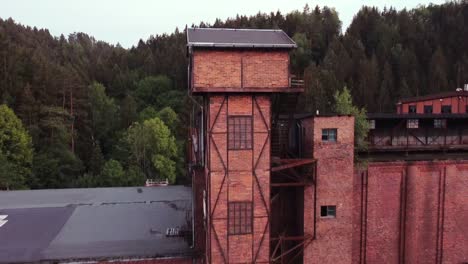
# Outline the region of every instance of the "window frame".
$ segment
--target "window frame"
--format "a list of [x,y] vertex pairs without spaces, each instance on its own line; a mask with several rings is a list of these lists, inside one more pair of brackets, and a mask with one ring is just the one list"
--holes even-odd
[[[338,129],[336,128],[322,128],[322,134],[321,136],[322,142],[333,143],[339,142],[338,141]],[[330,140],[330,131],[334,131],[334,140]],[[326,138],[328,139],[324,139],[324,136],[328,137]]]
[[407,121],[406,128],[409,129],[418,129],[419,127],[419,119],[407,119]]
[[[250,115],[229,115],[227,123],[228,135],[228,140],[227,144],[228,146],[228,150],[253,150],[253,117]],[[249,120],[246,123],[245,120]],[[245,128],[242,127],[245,126]]]
[[447,128],[447,119],[434,119],[433,126],[434,124],[434,128],[440,129],[444,129]]
[[253,203],[250,201],[234,201],[232,202],[228,202],[228,235],[244,235],[253,233]]
[[[441,114],[451,114],[452,112],[452,105],[442,105],[441,108]],[[448,112],[444,111],[444,109],[449,109],[449,110]]]
[[[337,212],[336,205],[322,205],[320,208],[320,217],[323,218],[336,218],[337,216]],[[324,213],[325,211],[325,215]]]
[[[417,105],[413,104],[412,105],[408,105],[408,112],[409,114],[413,114],[417,113]],[[411,110],[414,109],[414,111]]]
[[[424,113],[427,114],[432,114],[433,112],[433,105],[424,105]],[[430,111],[427,111],[427,109],[430,109]]]
[[376,129],[376,121],[375,119],[371,119],[369,120],[368,121],[369,129],[371,130]]

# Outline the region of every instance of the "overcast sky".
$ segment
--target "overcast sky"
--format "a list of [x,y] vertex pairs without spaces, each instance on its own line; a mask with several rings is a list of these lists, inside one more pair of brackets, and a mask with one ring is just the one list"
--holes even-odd
[[137,44],[139,39],[146,39],[151,35],[170,33],[177,27],[182,28],[193,23],[197,24],[202,21],[212,23],[217,18],[225,19],[229,17],[233,17],[237,14],[252,15],[259,11],[268,12],[280,10],[283,14],[296,9],[302,10],[307,2],[312,8],[316,5],[334,7],[338,12],[343,25],[343,31],[348,26],[354,15],[362,5],[376,6],[380,8],[392,6],[398,9],[406,8],[410,9],[419,5],[426,5],[430,3],[439,4],[445,2],[441,0],[400,0],[386,1],[368,0],[364,1],[338,0],[331,1],[323,0],[314,1],[296,0],[185,0],[72,0],[0,0],[0,17],[4,19],[11,17],[16,21],[24,25],[35,26],[39,28],[47,28],[55,36],[62,34],[67,35],[74,32],[84,32],[96,38],[114,44],[118,43],[127,48]]

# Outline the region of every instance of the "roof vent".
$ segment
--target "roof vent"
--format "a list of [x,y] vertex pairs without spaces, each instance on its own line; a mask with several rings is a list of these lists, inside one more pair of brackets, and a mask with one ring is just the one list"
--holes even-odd
[[7,215],[0,215],[0,227],[1,227],[8,222],[8,220],[4,220],[9,216]]
[[464,84],[464,91],[468,91],[468,84]]

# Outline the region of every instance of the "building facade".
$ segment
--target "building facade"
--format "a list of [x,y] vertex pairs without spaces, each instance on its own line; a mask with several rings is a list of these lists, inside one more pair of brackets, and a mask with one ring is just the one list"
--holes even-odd
[[354,141],[354,118],[350,116],[338,116],[294,115],[292,110],[298,95],[302,92],[301,81],[292,79],[289,70],[289,52],[296,45],[280,30],[188,29],[188,44],[190,91],[194,104],[191,132],[189,167],[194,179],[195,227],[195,241],[201,260],[208,263],[468,263],[468,198],[465,193],[468,187],[468,115],[466,111],[466,92],[458,91],[454,93],[401,100],[396,114],[369,114],[370,134],[368,151],[355,154]]

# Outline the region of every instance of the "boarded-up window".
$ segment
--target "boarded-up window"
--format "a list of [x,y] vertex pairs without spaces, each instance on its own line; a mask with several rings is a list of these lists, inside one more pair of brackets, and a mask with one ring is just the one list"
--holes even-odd
[[228,137],[229,139],[228,146],[230,150],[237,150],[252,149],[252,116],[230,116],[228,120],[229,133]]
[[252,202],[229,202],[228,215],[229,213],[229,234],[231,235],[248,234],[252,233],[253,216],[252,207]]

